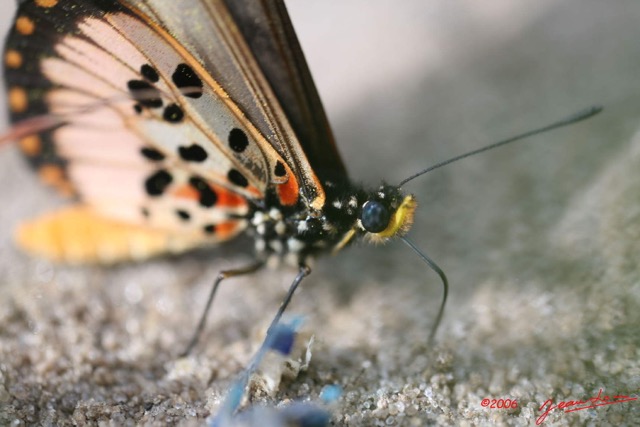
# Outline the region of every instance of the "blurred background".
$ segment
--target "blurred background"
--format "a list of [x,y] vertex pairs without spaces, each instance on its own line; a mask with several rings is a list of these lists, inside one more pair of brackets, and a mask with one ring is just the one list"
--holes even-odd
[[[343,385],[348,394],[336,416],[339,425],[454,423],[458,422],[532,424],[538,406],[548,397],[567,400],[591,397],[601,386],[610,393],[635,394],[640,386],[638,374],[639,227],[640,79],[640,7],[636,0],[605,2],[594,0],[495,0],[487,3],[470,0],[350,0],[346,1],[294,0],[286,1],[352,179],[375,186],[383,178],[393,183],[433,163],[551,122],[596,103],[606,110],[591,120],[445,167],[407,185],[420,204],[411,237],[450,275],[451,295],[434,355],[424,344],[442,293],[437,277],[400,243],[377,247],[357,246],[338,257],[319,260],[290,309],[305,316],[318,341],[309,373],[283,387],[280,397],[306,397],[332,381]],[[177,421],[191,408],[199,417],[214,409],[229,377],[245,363],[293,275],[289,270],[266,272],[222,288],[199,354],[198,367],[210,373],[207,381],[181,376],[180,386],[196,390],[188,397],[167,379],[168,366],[189,336],[212,278],[221,269],[245,263],[251,256],[235,244],[216,250],[109,269],[59,267],[19,254],[10,243],[14,224],[60,202],[42,189],[20,160],[13,146],[0,152],[0,195],[6,201],[0,213],[0,278],[0,321],[4,325],[5,378],[19,378],[15,372],[36,371],[25,379],[25,403],[38,404],[49,398],[62,405],[54,387],[66,383],[70,394],[83,381],[93,385],[68,403],[65,415],[112,409],[114,392],[147,396],[123,414],[140,422],[157,420],[171,412]],[[620,404],[606,410],[554,415],[558,425],[586,422],[615,423],[638,420],[638,405]],[[517,397],[522,404],[519,411],[492,411],[479,407],[480,398]],[[78,367],[94,365],[94,359],[77,355],[96,353],[117,381],[104,384]],[[12,22],[13,2],[0,4],[1,24],[5,30]],[[140,382],[134,372],[145,372],[155,385]],[[398,402],[415,410],[388,412]],[[156,401],[153,411],[139,409],[147,401]],[[54,368],[67,366],[67,378]],[[104,402],[100,409],[89,400]]]

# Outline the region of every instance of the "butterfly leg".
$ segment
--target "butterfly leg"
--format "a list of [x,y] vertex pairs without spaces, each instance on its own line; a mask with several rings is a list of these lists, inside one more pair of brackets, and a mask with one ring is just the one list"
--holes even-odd
[[277,335],[283,332],[276,329],[284,311],[290,302],[297,288],[304,278],[311,273],[311,269],[305,265],[301,265],[298,272],[291,285],[285,298],[281,304],[267,331],[266,337],[249,364],[241,373],[231,386],[224,401],[219,411],[214,420],[214,425],[226,425],[228,420],[232,418],[235,412],[240,405],[251,376],[256,370],[263,360],[266,353],[271,347],[277,339]]
[[262,359],[264,354],[267,350],[269,345],[273,340],[272,335],[282,316],[282,315],[290,302],[297,288],[304,278],[311,273],[311,269],[306,265],[301,265],[297,274],[289,288],[289,289],[276,314],[271,322],[266,334],[266,337],[258,352],[248,367],[246,368],[245,373],[247,376],[253,373]]
[[203,330],[211,307],[219,286],[222,281],[229,278],[244,275],[250,274],[258,270],[264,266],[264,261],[258,261],[243,268],[221,271],[216,278],[211,289],[205,308],[202,314],[196,329],[187,347],[183,353],[181,353],[180,357],[185,357],[189,355],[198,342]]

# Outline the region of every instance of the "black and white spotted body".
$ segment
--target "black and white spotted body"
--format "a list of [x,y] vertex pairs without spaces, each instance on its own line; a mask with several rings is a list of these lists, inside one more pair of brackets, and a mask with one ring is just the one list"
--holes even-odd
[[283,263],[293,266],[305,265],[318,256],[335,252],[363,238],[380,243],[386,240],[378,238],[363,226],[362,217],[367,217],[366,206],[373,202],[381,205],[389,212],[395,212],[402,203],[405,197],[397,187],[382,184],[377,190],[368,191],[355,187],[338,186],[330,181],[325,181],[324,186],[327,196],[325,207],[319,213],[304,209],[302,204],[293,208],[278,205],[277,198],[273,197],[272,204],[264,208],[254,205],[249,215],[249,233],[255,237],[255,251],[258,259],[266,260],[271,266]]

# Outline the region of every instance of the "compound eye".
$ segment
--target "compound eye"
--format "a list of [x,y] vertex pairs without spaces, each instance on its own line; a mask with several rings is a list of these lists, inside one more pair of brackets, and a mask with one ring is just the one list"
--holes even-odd
[[388,226],[390,221],[391,215],[386,206],[379,202],[370,200],[365,203],[362,209],[361,218],[362,225],[366,231],[373,233],[378,233],[384,231]]

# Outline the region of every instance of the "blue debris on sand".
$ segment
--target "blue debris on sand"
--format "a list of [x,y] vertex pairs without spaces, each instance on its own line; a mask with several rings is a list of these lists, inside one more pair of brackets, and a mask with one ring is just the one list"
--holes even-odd
[[274,351],[286,356],[290,355],[295,343],[298,331],[303,322],[299,316],[287,323],[278,323],[271,328],[262,344],[247,368],[243,371],[230,387],[226,397],[219,412],[209,420],[208,425],[212,427],[233,427],[237,426],[258,427],[324,427],[328,426],[331,418],[331,413],[326,405],[337,402],[342,392],[341,387],[334,385],[325,387],[321,392],[320,399],[322,403],[304,402],[295,401],[285,405],[273,406],[260,406],[256,405],[238,413],[244,394],[251,376],[259,366],[268,351]]

